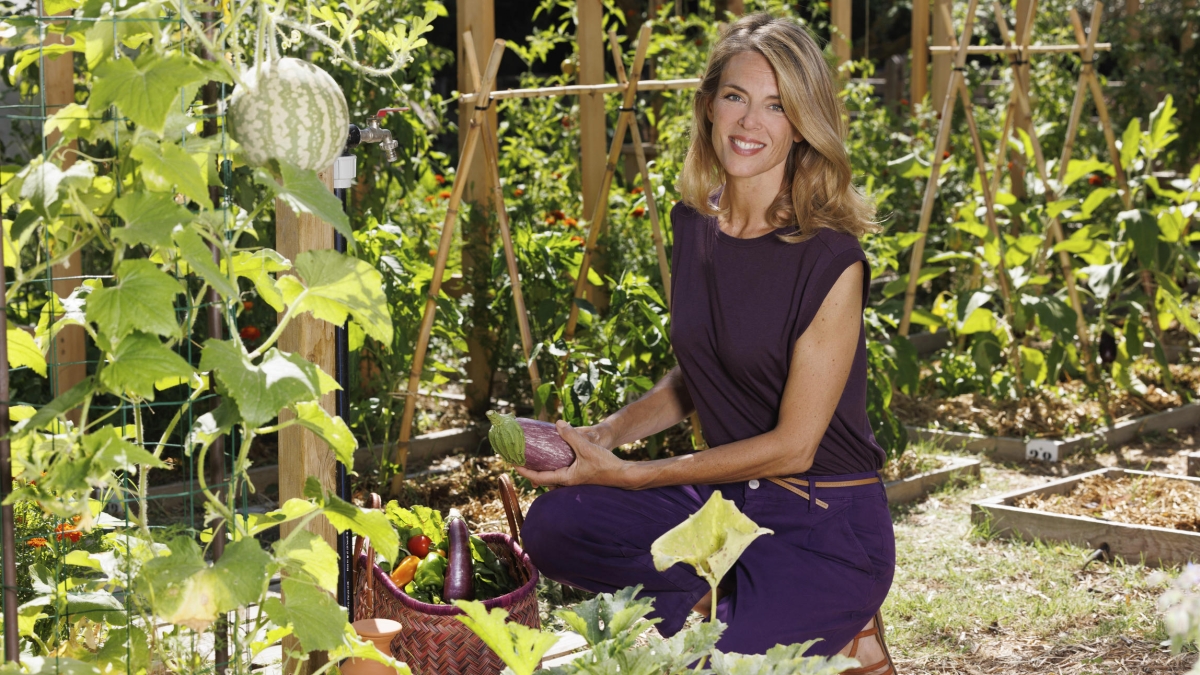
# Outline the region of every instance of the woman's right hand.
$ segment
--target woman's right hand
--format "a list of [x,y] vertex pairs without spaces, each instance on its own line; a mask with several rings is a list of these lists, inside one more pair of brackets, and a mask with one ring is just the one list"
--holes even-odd
[[575,430],[592,443],[611,451],[615,446],[613,429],[604,420],[594,425],[589,426],[575,427]]

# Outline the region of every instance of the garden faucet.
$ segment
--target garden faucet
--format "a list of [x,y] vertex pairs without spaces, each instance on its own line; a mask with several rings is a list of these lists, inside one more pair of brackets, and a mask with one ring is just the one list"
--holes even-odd
[[399,160],[398,143],[393,137],[390,131],[382,127],[381,121],[389,112],[406,111],[410,108],[386,108],[379,110],[362,128],[354,124],[349,125],[347,141],[342,156],[335,161],[334,170],[334,189],[346,189],[352,186],[356,177],[355,158],[351,150],[362,143],[378,143],[383,151],[386,160],[393,163]]

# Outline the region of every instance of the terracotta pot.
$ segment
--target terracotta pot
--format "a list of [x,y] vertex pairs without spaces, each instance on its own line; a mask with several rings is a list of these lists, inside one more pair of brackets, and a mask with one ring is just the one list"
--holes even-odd
[[[351,624],[359,637],[374,644],[379,651],[387,655],[392,655],[390,646],[393,638],[401,631],[402,627],[399,622],[389,619],[373,618],[355,621]],[[383,664],[366,659],[353,658],[345,660],[339,667],[343,675],[397,675],[398,671]]]

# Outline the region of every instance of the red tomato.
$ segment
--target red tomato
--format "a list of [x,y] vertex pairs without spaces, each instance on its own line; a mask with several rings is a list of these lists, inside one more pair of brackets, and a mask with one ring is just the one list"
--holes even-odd
[[253,301],[249,300],[247,300],[243,302],[243,306],[244,310],[248,311],[252,309],[253,309],[254,305]]
[[424,535],[416,535],[409,539],[406,547],[412,555],[422,558],[426,557],[429,552],[431,541],[429,537]]
[[261,336],[261,332],[256,326],[246,326],[239,330],[239,335],[243,340],[254,341],[258,340]]

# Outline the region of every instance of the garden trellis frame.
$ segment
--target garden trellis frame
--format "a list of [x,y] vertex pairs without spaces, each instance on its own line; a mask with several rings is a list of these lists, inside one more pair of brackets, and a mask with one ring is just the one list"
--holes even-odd
[[[588,223],[589,230],[574,293],[575,299],[581,299],[597,237],[606,212],[608,197],[627,127],[633,127],[634,147],[651,217],[660,268],[667,291],[666,299],[669,308],[669,268],[656,204],[653,199],[649,174],[636,123],[632,124],[637,92],[690,89],[699,85],[700,78],[640,81],[639,77],[649,40],[650,22],[642,26],[632,72],[626,75],[615,33],[608,34],[617,67],[618,83],[517,89],[493,91],[493,85],[505,44],[503,40],[496,40],[475,92],[461,96],[461,103],[474,105],[474,112],[463,143],[454,183],[442,229],[405,396],[405,406],[392,462],[402,467],[392,481],[391,490],[396,494],[403,483],[419,385],[436,311],[436,303],[447,262],[459,207],[477,146],[482,140],[488,176],[486,180],[495,200],[507,264],[514,290],[514,304],[521,333],[523,349],[535,394],[540,382],[536,364],[531,357],[532,343],[523,299],[520,294],[520,280],[499,177],[498,147],[484,116],[494,100],[515,98],[541,98],[622,93],[624,98],[597,200]],[[478,65],[471,34],[463,34],[464,56],[477,74]],[[578,309],[573,301],[566,337],[572,338]]]
[[[1110,122],[1093,66],[1094,53],[1112,48],[1110,43],[1096,43],[1104,4],[1097,2],[1093,9],[1090,35],[1085,38],[1077,13],[1072,8],[1071,15],[1077,41],[1074,45],[1029,45],[1037,2],[1030,0],[1023,24],[1023,33],[1012,40],[1000,5],[996,2],[992,7],[1004,41],[1004,46],[969,46],[977,0],[970,0],[962,38],[949,47],[933,48],[934,52],[954,50],[955,58],[937,133],[917,231],[921,236],[913,245],[901,319],[898,334],[908,336],[923,259],[924,246],[938,189],[938,179],[948,143],[957,93],[961,98],[972,141],[988,227],[996,241],[999,252],[998,277],[1007,315],[1012,318],[1011,283],[1004,265],[1004,240],[996,225],[993,199],[999,188],[1000,172],[1006,163],[1008,138],[1015,129],[1018,110],[1022,115],[1034,152],[1037,169],[1049,199],[1053,201],[1054,189],[1049,180],[1043,152],[1031,119],[1027,77],[1021,68],[1033,53],[1079,53],[1083,63],[1058,172],[1058,183],[1062,182],[1068,167],[1087,85],[1091,88],[1127,208],[1131,198],[1120,163]],[[1013,90],[1006,108],[994,172],[989,178],[985,157],[973,114],[970,91],[964,76],[966,57],[971,53],[1008,54],[1014,75]],[[1072,308],[1076,314],[1076,326],[1089,381],[1096,382],[1095,368],[1090,357],[1090,342],[1069,255],[1066,251],[1059,251]],[[1050,220],[1046,245],[1064,240],[1059,217]],[[1017,341],[1013,340],[1012,358],[1019,373],[1020,359]],[[947,6],[939,5],[949,26],[951,21]]]

